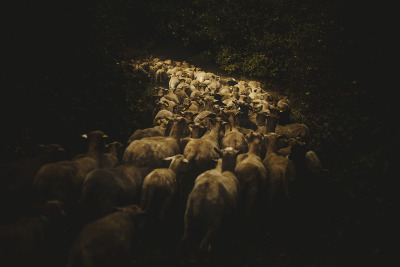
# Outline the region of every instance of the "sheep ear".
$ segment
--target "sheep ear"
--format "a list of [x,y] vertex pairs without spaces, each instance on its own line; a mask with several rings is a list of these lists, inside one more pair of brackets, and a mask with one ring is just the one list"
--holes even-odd
[[82,134],[81,137],[85,139],[87,139],[88,138],[87,134]]
[[175,158],[172,156],[170,157],[165,158],[162,160],[167,161],[171,161]]

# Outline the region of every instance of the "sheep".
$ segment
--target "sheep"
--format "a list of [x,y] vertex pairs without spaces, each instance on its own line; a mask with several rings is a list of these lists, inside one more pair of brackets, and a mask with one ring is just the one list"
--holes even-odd
[[308,151],[307,151],[305,156],[306,160],[306,165],[309,170],[313,173],[319,175],[328,173],[330,171],[326,168],[324,168],[318,156],[315,151],[311,150],[310,150]]
[[217,78],[210,81],[212,82],[206,87],[210,90],[210,92],[213,94],[218,91],[221,87],[221,85],[219,81],[219,78]]
[[307,125],[306,125],[302,123],[289,123],[291,124],[281,125],[276,125],[275,132],[280,135],[284,136],[286,138],[300,138],[301,141],[308,143],[310,140],[310,131]]
[[[205,103],[199,100],[191,100],[190,103],[187,108],[186,111],[189,111],[197,114],[194,114],[197,116],[199,112],[200,108],[200,106],[204,104]],[[194,121],[194,118],[191,120]]]
[[205,133],[207,129],[205,126],[205,125],[198,123],[193,123],[189,125],[189,126],[191,130],[191,138],[195,138],[196,139],[201,138]]
[[178,187],[177,176],[178,174],[187,170],[188,161],[182,154],[178,154],[164,159],[166,161],[170,161],[170,164],[168,168],[159,168],[155,169],[146,176],[143,183],[142,193],[140,203],[140,207],[147,213],[149,218],[160,220],[164,220],[166,215],[171,207],[174,198],[177,193]]
[[22,214],[28,213],[29,208],[28,204],[32,199],[32,184],[34,177],[40,168],[42,166],[46,164],[56,162],[66,158],[66,152],[62,146],[58,144],[49,144],[47,145],[43,145],[41,152],[33,157],[29,157],[2,164],[0,167],[0,178],[1,188],[0,200],[2,211],[7,216],[2,216],[2,221],[7,222],[18,218]]
[[106,145],[106,150],[108,150],[108,154],[109,153],[117,158],[117,163],[113,165],[113,167],[121,163],[122,159],[123,149],[124,151],[124,146],[121,142],[117,141],[114,141],[107,144]]
[[260,133],[251,132],[248,137],[249,146],[249,150],[247,153],[238,155],[237,162],[235,169],[235,173],[240,185],[240,202],[243,206],[240,212],[246,223],[251,218],[258,214],[263,214],[266,210],[263,205],[266,201],[265,195],[268,175],[267,170],[264,165],[262,159],[262,154],[264,142],[264,135]]
[[280,125],[276,123],[279,119],[279,115],[278,114],[280,110],[275,106],[274,105],[270,105],[269,107],[270,113],[267,120],[266,125],[266,132],[269,133],[274,132],[288,139],[289,138],[300,138],[300,140],[304,142],[308,142],[310,139],[310,133],[309,129],[305,124],[301,123],[292,123],[284,125]]
[[242,132],[239,131],[237,127],[237,111],[231,110],[226,110],[228,111],[223,111],[223,113],[227,118],[229,122],[229,128],[230,128],[227,132],[225,129],[225,134],[221,141],[221,148],[229,147],[233,147],[238,150],[239,150],[240,153],[246,153],[248,150],[248,144],[246,139]]
[[280,203],[274,204],[278,199],[282,197],[287,200],[291,199],[290,198],[290,188],[294,181],[296,176],[296,170],[293,161],[286,157],[280,156],[277,153],[277,146],[278,134],[274,133],[270,133],[266,135],[267,141],[267,149],[266,154],[263,160],[263,163],[269,175],[268,184],[268,211],[270,215],[275,209],[280,209],[276,206]]
[[176,116],[170,111],[165,109],[161,109],[163,110],[158,111],[156,115],[154,117],[153,122],[153,126],[158,126],[162,120],[163,119],[170,120],[174,118]]
[[187,123],[194,123],[194,117],[198,115],[198,111],[194,111],[189,109],[185,109],[187,110],[182,111],[181,115],[189,122]]
[[229,222],[228,218],[234,214],[237,206],[239,183],[234,173],[238,151],[233,148],[226,148],[222,150],[222,159],[216,168],[207,171],[201,174],[196,178],[194,186],[188,197],[184,219],[184,232],[181,241],[186,259],[196,260],[198,253],[202,254],[206,256],[211,253],[217,237],[222,225]]
[[123,146],[121,142],[115,141],[114,141],[110,143],[105,145],[105,150],[108,149],[110,150],[107,152],[101,153],[100,158],[100,167],[103,168],[112,168],[118,164],[120,163],[120,159],[118,150],[121,150]]
[[251,108],[251,106],[247,103],[243,101],[239,102],[238,103],[238,109],[240,112],[238,115],[238,128],[242,133],[246,134],[250,132],[250,130],[255,131],[256,131],[258,127],[257,127],[256,123],[252,122],[249,117],[249,111]]
[[81,196],[78,202],[79,210],[81,213],[83,223],[94,220],[107,215],[114,211],[114,207],[119,206],[124,206],[132,204],[139,204],[141,196],[143,181],[147,174],[154,170],[151,168],[139,168],[130,164],[121,164],[113,168],[107,169],[102,168],[93,170],[87,174],[83,182]]
[[194,76],[196,80],[197,79],[200,83],[202,83],[207,79],[207,75],[205,71],[198,71],[200,72],[195,72]]
[[[118,164],[119,162],[118,156],[116,152],[117,151],[111,152],[106,152],[108,145],[109,144],[105,144],[103,149],[101,150],[105,150],[103,152],[99,154],[99,159],[98,157],[99,163],[99,167],[106,168],[111,168]],[[88,156],[84,153],[80,153],[82,154],[75,155],[72,159],[73,160]],[[123,145],[121,143],[117,145],[120,142],[116,141],[115,142],[112,146],[114,145],[119,147]],[[88,138],[86,134],[83,134],[82,137],[86,139]],[[108,136],[103,134],[103,138],[108,138]]]
[[155,76],[155,83],[163,84],[167,81],[168,77],[165,69],[163,68],[161,68],[157,70]]
[[95,130],[88,134],[89,147],[85,155],[82,155],[72,160],[67,160],[43,165],[36,174],[33,181],[33,189],[38,201],[40,202],[53,199],[63,201],[67,210],[71,209],[75,205],[79,198],[83,181],[87,173],[96,168],[101,168],[101,156],[105,148],[104,136],[107,136],[101,130]]
[[[179,104],[180,102],[179,98],[178,97],[174,92],[176,90],[172,89],[169,89],[168,93],[163,96],[166,99],[175,103],[175,104]],[[162,101],[162,99],[159,100]]]
[[300,142],[300,138],[289,138],[288,141],[288,145],[286,147],[278,149],[277,151],[277,155],[284,156],[284,157],[288,157],[290,154],[293,147],[294,146],[299,142]]
[[133,141],[125,150],[123,156],[123,162],[126,163],[135,165],[139,167],[149,167],[158,168],[163,166],[163,159],[180,153],[180,149],[179,142],[182,137],[189,133],[187,120],[182,117],[178,117],[174,119],[169,136],[162,136],[148,137]]
[[254,80],[250,81],[246,84],[250,87],[250,88],[254,90],[254,89],[261,88],[261,83],[258,81],[252,81]]
[[133,134],[129,137],[128,141],[128,145],[129,144],[135,140],[139,140],[145,137],[161,136],[165,136],[168,128],[169,120],[164,118],[162,118],[157,120],[158,125],[153,127],[143,129],[139,129],[135,130]]
[[176,89],[177,86],[180,82],[179,78],[176,75],[175,77],[176,73],[175,75],[171,76],[169,82],[169,89]]
[[279,121],[278,119],[279,124],[284,125],[289,123],[290,121],[290,114],[291,108],[289,99],[288,99],[286,95],[285,97],[279,100],[277,104],[277,108],[279,109]]
[[256,122],[257,128],[256,132],[260,132],[261,133],[266,134],[267,132],[266,122],[268,117],[268,112],[264,111],[258,111],[256,115]]
[[190,162],[194,170],[198,172],[202,172],[209,169],[214,167],[215,164],[214,159],[219,158],[219,154],[214,150],[220,148],[221,130],[221,126],[222,122],[216,119],[209,119],[212,126],[212,128],[207,132],[199,139],[192,139],[188,142],[184,148],[183,154],[186,159]]
[[217,115],[214,112],[206,110],[202,111],[201,111],[194,117],[193,121],[194,123],[198,123],[206,125],[207,127],[211,126],[208,124],[208,118],[214,117]]
[[203,99],[203,100],[205,104],[203,108],[199,109],[200,113],[202,111],[209,111],[213,112],[213,105],[215,102],[215,100],[213,96],[205,96]]
[[287,157],[294,161],[296,165],[296,169],[299,169],[301,173],[307,173],[304,175],[312,176],[316,176],[318,177],[325,174],[330,171],[328,169],[324,168],[318,156],[315,151],[311,150],[305,142],[301,142],[297,141],[293,146],[291,151]]
[[186,92],[185,93],[185,89],[182,85],[181,87],[179,87],[175,90],[175,94],[178,98],[179,103],[182,104],[184,101],[184,99],[188,99],[188,96]]
[[74,240],[68,253],[68,259],[67,266],[72,267],[81,266],[85,267],[94,266],[131,266],[132,260],[136,257],[135,252],[138,248],[140,241],[145,218],[145,214],[138,205],[131,205],[122,207],[115,207],[116,211],[106,216],[85,225]]
[[162,103],[163,107],[163,109],[165,109],[173,113],[174,113],[175,109],[178,104],[176,102],[169,100],[163,96],[164,97],[161,97],[159,102]]
[[180,83],[176,86],[175,92],[178,93],[179,91],[183,92],[178,94],[180,94],[180,96],[177,96],[181,98],[181,104],[182,102],[183,97],[189,98],[189,97],[192,93],[193,89],[191,87],[190,83],[188,83],[188,80]]
[[62,202],[55,200],[51,200],[39,206],[34,206],[35,212],[31,215],[22,217],[15,221],[0,225],[0,245],[2,266],[60,266],[63,260],[63,253],[67,246],[68,239],[65,235],[67,217]]
[[166,59],[165,61],[164,59],[164,64],[169,66],[172,65],[172,60],[170,59]]

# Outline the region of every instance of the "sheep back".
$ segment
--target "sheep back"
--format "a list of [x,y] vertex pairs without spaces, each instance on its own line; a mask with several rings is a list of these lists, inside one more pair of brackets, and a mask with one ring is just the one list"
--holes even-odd
[[165,168],[160,168],[154,170],[146,176],[143,182],[142,193],[140,204],[140,206],[144,211],[148,213],[150,217],[157,217],[160,219],[164,218],[168,210],[171,203],[173,197],[177,191],[177,185],[176,176],[173,170]]
[[177,140],[171,137],[148,137],[140,140],[136,140],[129,144],[129,145],[124,152],[123,158],[123,162],[128,164],[132,164],[139,167],[148,167],[159,168],[163,167],[163,159],[180,153],[180,148],[179,144]]
[[219,155],[214,148],[218,148],[213,142],[207,139],[192,139],[186,145],[183,153],[184,157],[192,164],[194,164],[199,171],[212,169],[215,165],[214,159],[219,158]]
[[138,242],[138,236],[141,230],[141,224],[143,223],[144,215],[143,211],[137,205],[132,205],[103,217],[84,226],[73,243],[68,256],[68,266],[130,266],[135,246]]

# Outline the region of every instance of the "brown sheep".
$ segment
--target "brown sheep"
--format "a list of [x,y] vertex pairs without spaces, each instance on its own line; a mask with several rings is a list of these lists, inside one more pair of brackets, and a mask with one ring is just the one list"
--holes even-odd
[[284,98],[280,99],[277,103],[277,107],[279,110],[279,121],[278,119],[279,124],[284,125],[289,123],[290,121],[290,117],[291,107],[289,99],[288,99],[286,95]]
[[180,140],[189,131],[187,121],[182,117],[178,117],[174,119],[169,136],[159,136],[143,138],[139,140],[135,140],[125,149],[122,162],[135,165],[139,167],[146,167],[159,168],[163,167],[163,159],[180,153]]
[[269,133],[274,132],[286,138],[300,138],[301,141],[306,142],[310,141],[310,133],[309,129],[305,124],[299,123],[292,123],[284,125],[277,124],[279,117],[279,109],[273,105],[269,106],[270,113],[267,120],[266,125],[266,132]]
[[158,220],[163,220],[168,212],[178,190],[177,174],[187,171],[189,161],[186,160],[182,154],[178,154],[171,157],[165,158],[166,161],[170,161],[170,164],[168,168],[159,168],[155,169],[146,176],[143,182],[142,193],[140,202],[140,206],[148,215],[148,217],[155,218]]
[[61,264],[62,260],[62,256],[67,247],[67,238],[64,233],[66,229],[66,215],[62,201],[51,200],[40,206],[35,206],[35,213],[29,216],[25,216],[13,222],[0,225],[0,241],[1,261],[3,266],[57,266]]
[[167,82],[168,78],[168,76],[165,69],[163,68],[159,68],[161,69],[157,69],[155,76],[155,83],[158,84],[165,84]]
[[263,205],[266,201],[265,194],[266,196],[266,190],[268,174],[262,160],[262,154],[264,142],[264,134],[252,132],[248,137],[249,145],[249,151],[244,154],[240,154],[237,159],[237,163],[235,169],[235,173],[240,184],[240,204],[243,205],[240,213],[244,218],[246,222],[252,217],[252,218],[257,214],[263,214],[266,210]]
[[248,144],[246,139],[243,133],[238,130],[237,125],[238,120],[237,115],[238,112],[234,110],[226,110],[228,111],[223,111],[223,112],[229,121],[229,131],[225,130],[225,134],[221,141],[221,148],[229,147],[233,147],[238,150],[239,150],[240,154],[242,153],[246,153],[248,150]]
[[211,122],[212,128],[199,139],[192,139],[188,142],[184,148],[183,155],[190,163],[193,167],[194,170],[200,173],[205,171],[214,167],[215,165],[214,159],[219,158],[219,154],[217,153],[215,149],[219,149],[221,147],[219,145],[221,137],[221,126],[222,122],[213,118],[210,122]]
[[290,188],[293,183],[295,179],[296,173],[295,166],[292,160],[288,159],[287,157],[279,156],[277,153],[277,146],[278,134],[274,133],[270,133],[266,135],[267,141],[267,149],[265,157],[263,160],[263,163],[269,175],[268,182],[268,210],[269,214],[273,213],[275,209],[279,209],[280,199],[290,200]]
[[124,150],[124,146],[121,142],[117,141],[113,141],[113,142],[106,144],[106,150],[108,150],[108,154],[109,153],[117,158],[118,162],[118,163],[113,166],[115,166],[121,163],[122,159],[122,155]]
[[134,256],[141,238],[142,229],[145,217],[145,213],[136,205],[131,205],[115,209],[116,211],[106,216],[85,225],[74,240],[69,252],[67,267],[115,266],[131,266]]
[[30,208],[28,204],[32,199],[32,185],[34,177],[42,165],[59,161],[66,158],[66,152],[59,144],[50,144],[44,146],[39,154],[34,157],[25,158],[0,165],[0,202],[2,213],[3,211],[2,221],[6,222],[17,219],[22,214],[26,214]]
[[41,202],[54,199],[63,201],[67,210],[74,206],[80,197],[83,181],[87,173],[94,169],[101,167],[101,162],[102,154],[105,149],[105,143],[104,141],[105,133],[99,130],[88,133],[89,147],[85,155],[81,155],[73,160],[58,161],[60,162],[46,164],[41,167],[35,176],[33,182],[33,189],[38,199],[36,201]]
[[158,126],[160,125],[159,121],[161,121],[163,119],[170,120],[174,118],[175,116],[171,111],[164,109],[160,109],[154,117],[153,122],[153,126]]
[[212,250],[216,238],[221,227],[227,218],[235,213],[238,200],[238,193],[239,183],[234,173],[238,151],[232,148],[226,148],[221,151],[223,152],[221,163],[218,168],[208,170],[197,177],[193,188],[188,197],[184,221],[184,233],[181,240],[185,254],[185,259],[195,260],[201,258],[200,254],[207,256]]
[[134,204],[139,204],[142,190],[143,181],[146,176],[153,169],[149,168],[139,168],[130,164],[121,164],[117,166],[109,169],[101,168],[93,170],[87,174],[83,182],[81,196],[78,203],[81,216],[83,222],[91,221],[107,215],[114,211],[114,207],[119,206],[124,206]]
[[294,146],[299,142],[300,142],[299,138],[289,138],[288,141],[288,145],[286,147],[280,148],[277,152],[278,155],[286,157],[289,156],[293,147]]
[[310,131],[308,127],[304,124],[300,123],[290,123],[292,124],[280,125],[276,125],[275,132],[287,138],[295,138],[299,137],[303,142],[309,142],[310,140]]
[[128,142],[128,144],[134,141],[135,140],[139,140],[145,137],[161,136],[165,136],[168,128],[169,120],[165,119],[166,118],[162,118],[156,121],[159,125],[152,127],[143,129],[139,129],[135,130],[133,134],[129,137]]

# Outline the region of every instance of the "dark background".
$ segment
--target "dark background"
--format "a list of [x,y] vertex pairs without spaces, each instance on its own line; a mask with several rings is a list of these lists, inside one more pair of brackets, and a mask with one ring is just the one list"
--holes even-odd
[[[136,74],[122,64],[132,59],[147,59],[154,57],[176,60],[185,60],[192,64],[217,73],[263,81],[264,88],[287,95],[292,100],[295,120],[307,123],[313,134],[312,146],[330,172],[328,177],[312,189],[320,199],[315,198],[315,218],[317,223],[309,228],[308,254],[315,258],[313,266],[351,266],[356,265],[383,266],[392,259],[394,234],[394,188],[396,154],[398,147],[398,118],[395,111],[397,103],[394,78],[397,61],[395,9],[380,2],[366,3],[359,1],[268,0],[232,1],[227,0],[111,1],[22,0],[7,2],[2,8],[1,37],[1,161],[5,162],[35,153],[36,144],[61,143],[72,156],[82,150],[77,135],[96,129],[103,129],[112,139],[124,142],[135,129],[149,127],[152,113],[151,90],[147,79]],[[15,148],[22,146],[26,150],[24,155],[16,154]]]

